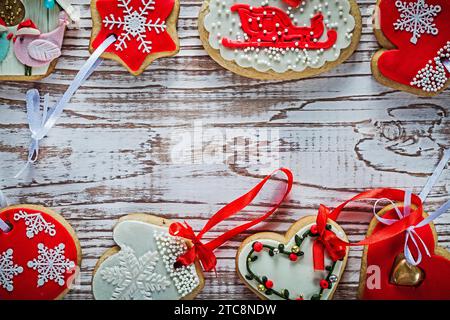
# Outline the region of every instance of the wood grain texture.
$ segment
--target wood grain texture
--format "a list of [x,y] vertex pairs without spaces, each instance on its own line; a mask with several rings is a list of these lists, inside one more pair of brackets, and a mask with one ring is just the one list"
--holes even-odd
[[[256,231],[285,232],[291,224],[303,216],[315,214],[320,202],[332,207],[366,188],[385,186],[420,190],[440,159],[442,147],[450,147],[450,89],[433,98],[420,98],[381,86],[370,75],[370,58],[378,48],[369,20],[374,1],[358,0],[363,17],[363,32],[361,42],[355,54],[338,68],[314,78],[296,81],[260,81],[243,78],[224,69],[206,55],[199,40],[196,19],[201,6],[201,0],[182,1],[178,29],[182,49],[177,56],[157,60],[140,77],[134,77],[115,61],[105,61],[73,98],[56,126],[41,144],[40,159],[28,173],[18,180],[13,178],[26,160],[29,137],[26,121],[24,97],[26,90],[33,87],[50,94],[53,100],[59,98],[88,56],[89,37],[91,32],[89,0],[74,0],[83,17],[78,30],[69,30],[55,71],[50,77],[35,83],[5,82],[0,83],[0,183],[12,203],[31,203],[49,206],[65,217],[77,232],[84,254],[80,281],[65,299],[92,299],[90,282],[95,263],[104,251],[113,246],[112,228],[120,217],[133,212],[153,213],[169,219],[188,220],[197,232],[209,217],[224,205],[253,187],[273,166],[282,165],[293,169],[296,182],[290,197],[279,211],[266,222],[228,242],[217,251],[219,277],[207,272],[205,287],[196,299],[257,299],[240,281],[235,271],[235,254],[242,240]],[[371,217],[368,206],[361,202],[347,207],[339,222],[352,242],[363,239]],[[362,248],[351,248],[346,270],[334,299],[356,299]],[[273,183],[258,199],[240,215],[225,222],[206,235],[208,239],[267,210],[272,200],[271,194],[277,183]],[[428,198],[425,208],[431,212],[447,200],[450,186],[449,173],[447,168]],[[436,224],[440,247],[450,248],[450,214],[438,218]],[[197,142],[203,134],[203,143]]]

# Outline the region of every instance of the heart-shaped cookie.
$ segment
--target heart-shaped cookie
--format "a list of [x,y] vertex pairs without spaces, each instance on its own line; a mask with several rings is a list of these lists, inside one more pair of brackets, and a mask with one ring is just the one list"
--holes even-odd
[[63,217],[47,208],[33,205],[18,205],[5,208],[0,211],[0,218],[10,225],[11,230],[5,233],[0,231],[0,300],[39,300],[60,299],[67,293],[81,263],[81,251],[79,242],[73,229]]
[[[361,266],[359,293],[360,299],[416,299],[450,299],[450,278],[446,275],[450,274],[450,253],[437,245],[437,235],[434,225],[430,223],[414,230],[424,242],[430,252],[431,257],[423,253],[421,263],[416,267],[402,268],[399,256],[404,252],[405,232],[377,244],[373,244],[364,248]],[[378,214],[384,218],[396,219],[395,209],[391,205],[382,209]],[[368,238],[373,232],[378,232],[386,226],[374,218],[371,222],[367,234]],[[419,276],[423,272],[422,280]],[[401,270],[403,275],[398,274]],[[401,208],[401,204],[396,205]],[[412,253],[416,255],[417,251]]]
[[114,229],[114,240],[118,246],[109,249],[100,259],[95,267],[92,284],[92,288],[95,299],[102,300],[162,300],[193,299],[202,289],[204,285],[204,278],[199,262],[189,266],[175,267],[176,259],[185,252],[190,243],[182,238],[171,236],[167,230],[172,221],[155,216],[143,214],[133,214],[121,218]]
[[[238,275],[248,288],[258,295],[262,299],[331,299],[345,269],[348,253],[348,247],[344,259],[333,262],[325,253],[325,271],[315,271],[313,264],[313,245],[316,237],[310,227],[316,226],[316,216],[307,216],[294,223],[289,229],[284,236],[277,233],[267,232],[258,233],[249,237],[241,244],[236,257],[236,264]],[[335,221],[327,220],[327,228],[333,232],[342,240],[347,241],[347,238],[343,230]]]

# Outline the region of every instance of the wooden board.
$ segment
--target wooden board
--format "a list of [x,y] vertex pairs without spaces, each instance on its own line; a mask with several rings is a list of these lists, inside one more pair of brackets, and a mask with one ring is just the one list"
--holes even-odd
[[[26,121],[24,98],[26,90],[33,87],[50,94],[53,100],[59,98],[88,56],[88,47],[91,28],[89,0],[74,0],[81,10],[80,30],[68,30],[63,50],[55,71],[50,77],[36,83],[2,82],[0,90],[0,184],[13,202],[42,204],[51,207],[63,215],[77,231],[84,254],[80,282],[65,298],[70,299],[92,299],[90,282],[95,263],[104,251],[113,246],[112,229],[120,216],[135,212],[152,213],[171,219],[187,219],[198,232],[209,217],[224,205],[254,186],[269,169],[267,164],[288,166],[294,171],[296,182],[291,196],[280,211],[266,222],[226,243],[217,253],[219,278],[207,272],[205,287],[197,299],[256,299],[255,295],[240,282],[235,272],[234,257],[241,241],[255,231],[284,231],[300,217],[315,213],[320,203],[333,206],[366,188],[386,186],[419,190],[441,157],[438,149],[450,146],[450,89],[433,98],[419,98],[381,86],[370,75],[370,57],[379,48],[372,33],[369,18],[374,1],[358,1],[363,15],[363,36],[356,53],[346,62],[335,70],[311,79],[281,82],[264,82],[243,78],[223,69],[206,55],[199,40],[196,21],[201,5],[200,0],[182,1],[179,24],[181,51],[176,57],[158,60],[139,77],[135,78],[114,61],[106,61],[74,97],[56,126],[41,144],[40,160],[29,173],[18,180],[13,178],[26,160],[29,137]],[[339,221],[352,242],[363,238],[371,216],[367,206],[355,203],[346,210]],[[351,248],[346,271],[334,299],[356,299],[362,248]],[[271,200],[271,188],[244,212],[206,235],[208,239],[266,210]],[[426,203],[426,210],[431,211],[447,201],[450,186],[449,173],[447,168]],[[440,246],[450,248],[450,213],[436,220]],[[227,151],[211,160],[210,149]],[[267,161],[267,150],[275,150],[273,161]],[[198,138],[202,132],[205,136],[203,145]],[[189,137],[197,142],[189,145]]]

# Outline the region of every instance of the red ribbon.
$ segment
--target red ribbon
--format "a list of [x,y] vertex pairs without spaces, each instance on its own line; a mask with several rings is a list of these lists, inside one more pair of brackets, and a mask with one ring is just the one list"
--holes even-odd
[[[387,226],[363,240],[356,243],[348,243],[340,239],[338,239],[341,245],[348,246],[359,246],[376,244],[396,236],[406,231],[408,227],[417,225],[421,221],[423,220],[423,206],[422,201],[419,196],[412,194],[411,197],[411,210],[409,215]],[[405,191],[403,190],[386,188],[381,188],[377,189],[373,189],[365,191],[346,201],[337,207],[330,213],[326,215],[331,220],[336,221],[342,211],[347,204],[356,200],[379,199],[387,198],[393,201],[400,202],[404,202]]]
[[[216,213],[210,219],[200,232],[196,235],[191,227],[185,222],[184,224],[177,222],[172,223],[169,228],[169,233],[174,236],[179,236],[192,241],[192,246],[182,255],[177,260],[177,264],[186,266],[191,264],[197,259],[200,261],[205,271],[209,271],[214,270],[217,262],[213,251],[229,239],[264,220],[277,210],[292,189],[293,181],[293,174],[288,168],[280,168],[266,177],[248,192],[225,206]],[[249,222],[234,228],[205,244],[201,242],[203,235],[216,225],[228,218],[239,212],[249,205],[258,194],[268,180],[279,171],[283,172],[287,177],[287,185],[286,190],[283,196],[273,208],[258,218]]]
[[313,244],[313,261],[315,270],[324,270],[325,266],[324,265],[325,250],[333,262],[339,260],[345,257],[346,253],[346,246],[342,244],[342,241],[337,237],[335,233],[330,230],[326,228],[328,218],[330,210],[324,205],[320,205],[316,221],[317,233],[318,235]]

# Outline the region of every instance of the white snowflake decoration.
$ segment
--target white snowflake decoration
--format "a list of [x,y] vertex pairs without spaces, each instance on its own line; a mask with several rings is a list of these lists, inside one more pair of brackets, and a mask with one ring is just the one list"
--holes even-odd
[[179,256],[186,252],[187,246],[184,240],[179,237],[174,237],[162,232],[155,232],[154,236],[157,246],[159,252],[166,270],[170,276],[179,294],[183,297],[192,292],[199,284],[199,280],[196,272],[195,265],[186,266],[182,266],[178,268],[174,268],[174,264]]
[[119,265],[105,268],[101,272],[102,279],[115,287],[111,297],[112,300],[121,300],[142,299],[151,300],[153,292],[158,292],[163,291],[170,285],[170,281],[164,276],[155,272],[155,269],[158,257],[156,252],[147,252],[138,258],[132,248],[127,246],[123,245],[118,255],[119,261]]
[[56,233],[54,224],[48,222],[44,219],[40,213],[29,214],[24,211],[20,211],[14,215],[14,220],[17,221],[24,219],[25,221],[25,225],[27,226],[26,230],[26,234],[28,238],[32,238],[36,235],[43,231],[53,237]]
[[0,255],[0,286],[10,292],[14,289],[13,285],[13,281],[14,277],[23,272],[23,268],[13,262],[13,249],[8,249]]
[[423,0],[418,0],[414,2],[405,2],[398,0],[395,4],[400,14],[400,18],[394,23],[395,30],[403,30],[412,33],[411,43],[416,44],[421,35],[425,33],[427,34],[438,35],[438,30],[434,22],[434,19],[441,10],[441,6],[437,5],[429,5]]
[[450,41],[448,41],[446,45],[438,51],[436,56],[433,60],[428,62],[425,67],[418,71],[418,72],[414,78],[411,82],[411,86],[416,86],[424,91],[429,92],[436,92],[442,89],[445,85],[448,80],[447,73],[450,73]]
[[138,9],[134,9],[130,4],[132,0],[118,0],[118,8],[123,8],[124,18],[118,17],[111,13],[109,17],[105,17],[103,21],[104,26],[111,30],[114,28],[120,28],[122,31],[117,40],[115,46],[116,50],[122,51],[128,47],[128,42],[134,38],[139,44],[138,49],[144,53],[150,53],[152,49],[152,41],[146,40],[147,33],[145,32],[154,30],[158,34],[167,28],[166,23],[159,18],[153,21],[147,17],[149,12],[155,9],[153,0],[141,0],[142,4]]
[[31,261],[27,263],[28,267],[38,271],[39,275],[38,276],[37,286],[40,287],[49,281],[53,281],[62,287],[65,283],[65,273],[69,271],[75,267],[75,263],[65,257],[64,253],[65,245],[61,243],[52,249],[50,249],[41,243],[37,245],[38,251],[38,257]]

